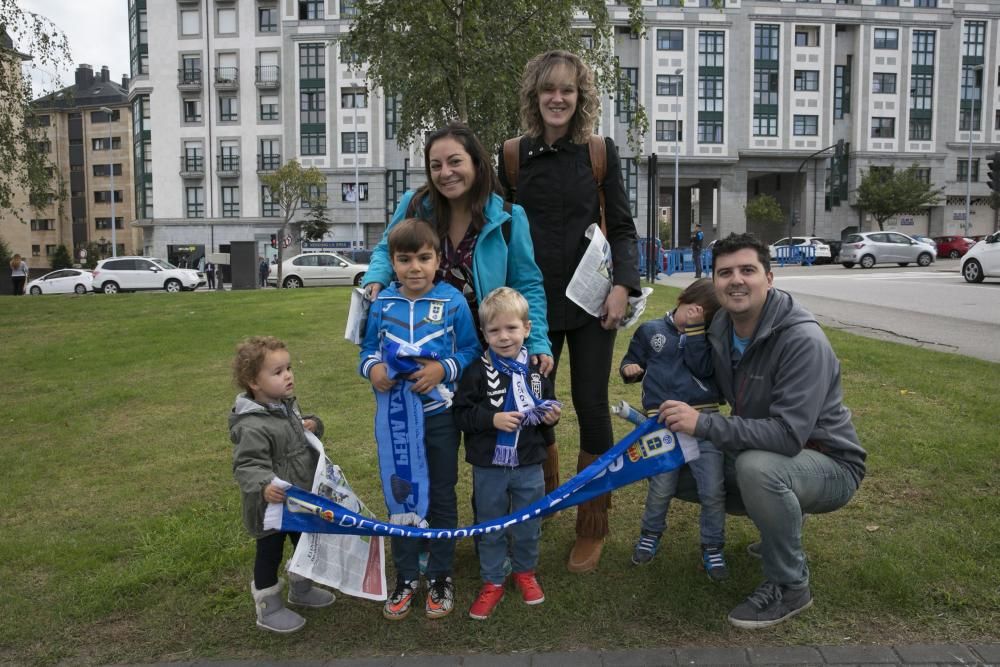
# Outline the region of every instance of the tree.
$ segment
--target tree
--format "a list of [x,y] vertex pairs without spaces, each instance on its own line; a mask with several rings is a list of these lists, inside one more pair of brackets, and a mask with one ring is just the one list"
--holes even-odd
[[282,288],[282,272],[284,241],[293,218],[303,205],[309,207],[325,199],[326,180],[322,173],[314,167],[304,170],[296,160],[290,160],[274,173],[262,176],[260,180],[268,189],[270,201],[278,205],[283,215],[283,222],[277,236],[277,271],[277,287]]
[[[488,149],[497,149],[503,140],[519,133],[518,92],[525,63],[533,56],[552,49],[566,49],[580,54],[593,67],[602,91],[613,94],[622,86],[624,99],[631,99],[629,142],[636,151],[649,122],[633,88],[620,72],[613,51],[614,32],[605,0],[503,0],[442,0],[433,3],[426,0],[356,0],[357,16],[341,49],[367,66],[366,77],[388,97],[401,99],[397,142],[407,146],[427,130],[437,128],[456,118],[470,125]],[[631,31],[643,33],[641,0],[622,0],[629,9]],[[583,30],[573,24],[578,12],[586,14],[594,27]],[[584,32],[591,36],[593,44],[584,45]]]
[[856,206],[870,214],[876,221],[880,231],[884,229],[884,222],[897,214],[914,212],[937,204],[944,189],[936,189],[919,175],[919,165],[914,163],[905,170],[871,169],[867,172],[862,172],[862,180],[857,190]]
[[[72,62],[67,37],[50,20],[38,14],[22,10],[16,0],[0,0],[0,210],[10,211],[24,222],[23,210],[17,206],[16,192],[28,193],[28,201],[32,204],[48,200],[47,194],[54,191],[45,154],[37,150],[37,144],[43,137],[43,132],[37,127],[31,107],[32,93],[29,75],[36,70],[56,71]],[[22,76],[22,63],[27,63],[29,77]]]
[[306,219],[300,224],[300,242],[305,240],[318,241],[322,239],[329,230],[329,225],[328,210],[326,205],[325,198],[321,197],[311,203],[310,210]]
[[772,227],[778,228],[784,220],[785,216],[777,200],[768,194],[760,194],[750,200],[744,207],[744,211],[748,228],[754,227],[763,229],[770,232]]
[[51,259],[51,268],[54,270],[63,269],[72,267],[73,262],[70,253],[64,244],[59,244],[55,249]]

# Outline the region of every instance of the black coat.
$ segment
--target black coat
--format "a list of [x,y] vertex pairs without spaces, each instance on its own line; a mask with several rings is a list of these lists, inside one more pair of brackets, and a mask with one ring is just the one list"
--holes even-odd
[[[566,287],[589,243],[584,235],[590,224],[601,222],[598,192],[593,176],[588,145],[573,144],[566,136],[550,147],[539,138],[526,137],[520,141],[520,161],[514,201],[525,209],[531,230],[536,261],[543,275],[547,304],[549,331],[572,329],[585,325],[591,317],[565,296]],[[606,137],[607,166],[604,184],[607,234],[612,248],[614,284],[625,286],[631,294],[638,295],[640,290],[636,230],[622,179],[618,154],[613,141]],[[501,182],[509,195],[509,188],[501,149],[498,169]]]

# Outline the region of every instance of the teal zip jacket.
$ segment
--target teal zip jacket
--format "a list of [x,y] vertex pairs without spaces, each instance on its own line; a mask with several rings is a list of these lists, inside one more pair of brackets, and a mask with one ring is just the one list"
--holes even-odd
[[[473,279],[477,302],[481,302],[493,289],[508,286],[520,292],[528,302],[532,328],[526,344],[529,354],[552,354],[548,335],[547,308],[541,271],[535,262],[532,240],[526,215],[522,207],[514,204],[510,215],[504,209],[504,201],[498,194],[492,194],[484,212],[486,223],[480,231],[473,254]],[[392,284],[393,272],[387,246],[387,237],[393,226],[403,219],[415,191],[409,191],[402,198],[381,240],[374,250],[361,285],[379,283],[384,287]],[[505,241],[502,225],[510,219],[509,243]],[[430,218],[429,204],[425,203],[426,218]]]

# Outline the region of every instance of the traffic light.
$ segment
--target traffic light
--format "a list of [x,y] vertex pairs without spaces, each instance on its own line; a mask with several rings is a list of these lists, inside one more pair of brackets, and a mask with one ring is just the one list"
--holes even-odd
[[270,237],[270,243],[271,247],[276,249],[277,247],[277,238],[276,234],[271,234]]
[[989,156],[988,163],[987,181],[992,191],[996,193],[1000,193],[1000,151]]

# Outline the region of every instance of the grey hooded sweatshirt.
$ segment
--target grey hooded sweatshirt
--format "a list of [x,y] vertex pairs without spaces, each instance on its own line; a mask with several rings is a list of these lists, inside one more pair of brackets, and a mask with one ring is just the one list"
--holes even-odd
[[756,330],[742,357],[734,368],[732,361],[732,323],[728,313],[720,309],[708,330],[715,366],[715,378],[732,411],[729,417],[716,413],[700,413],[695,431],[695,437],[707,439],[724,451],[736,454],[743,450],[758,449],[794,457],[804,448],[811,448],[829,456],[846,469],[859,484],[864,476],[866,453],[861,446],[848,409],[843,404],[839,361],[814,316],[795,303],[791,294],[771,287]]

